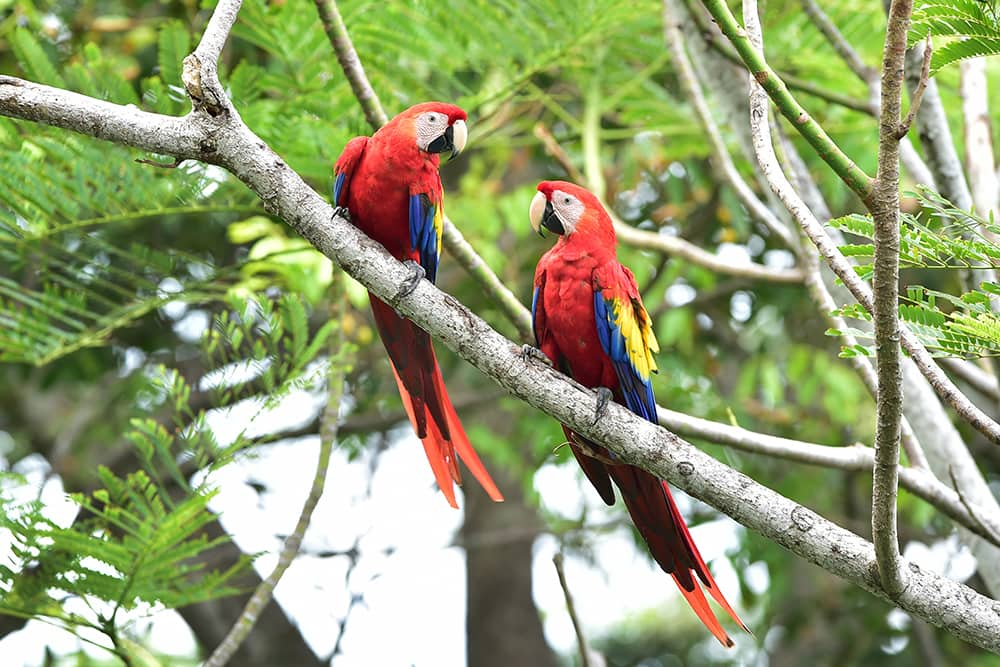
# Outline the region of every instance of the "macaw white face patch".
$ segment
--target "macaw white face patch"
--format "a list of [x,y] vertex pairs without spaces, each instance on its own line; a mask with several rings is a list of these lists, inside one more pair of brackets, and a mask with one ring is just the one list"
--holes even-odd
[[448,127],[448,116],[439,112],[425,112],[418,115],[415,121],[416,137],[417,146],[420,150],[427,151],[430,143],[444,134]]
[[558,190],[554,190],[551,195],[550,199],[554,212],[562,224],[567,236],[573,232],[584,212],[585,208],[584,204],[574,196],[568,193]]

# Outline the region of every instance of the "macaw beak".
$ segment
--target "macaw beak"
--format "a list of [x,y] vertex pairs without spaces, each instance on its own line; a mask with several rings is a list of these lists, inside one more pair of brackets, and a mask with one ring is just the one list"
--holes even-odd
[[464,148],[466,144],[468,132],[466,123],[462,120],[456,120],[453,124],[448,127],[443,134],[432,141],[427,148],[427,152],[432,153],[443,153],[450,150],[450,159],[452,159],[460,153]]
[[533,228],[535,232],[544,237],[544,234],[541,229],[543,227],[562,236],[565,232],[564,226],[555,213],[551,203],[545,194],[539,191],[535,195],[531,203],[529,210],[529,217]]

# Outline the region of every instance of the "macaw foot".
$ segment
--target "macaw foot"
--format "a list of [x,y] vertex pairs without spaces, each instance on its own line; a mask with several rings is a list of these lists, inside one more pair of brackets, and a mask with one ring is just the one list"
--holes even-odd
[[417,287],[426,274],[424,269],[419,263],[408,259],[403,262],[409,272],[408,277],[403,280],[395,297],[395,302],[411,294]]
[[347,207],[339,206],[335,206],[334,209],[333,216],[342,218],[353,224],[351,215],[349,210]]
[[553,366],[552,361],[538,348],[525,343],[521,349],[521,360],[526,364],[530,363],[532,360],[537,361],[551,367]]
[[613,394],[611,390],[605,387],[599,387],[596,389],[597,397],[597,407],[596,405],[594,424],[601,420],[605,413],[609,402],[613,399]]

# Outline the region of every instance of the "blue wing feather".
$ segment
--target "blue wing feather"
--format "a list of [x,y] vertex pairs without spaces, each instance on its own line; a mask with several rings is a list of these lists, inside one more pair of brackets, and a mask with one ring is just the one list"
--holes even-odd
[[642,377],[629,357],[624,335],[612,316],[614,304],[605,298],[600,290],[594,292],[594,308],[599,340],[611,360],[620,384],[621,391],[627,407],[636,414],[652,422],[657,423],[656,407],[650,379]]
[[336,174],[336,177],[334,185],[334,193],[333,200],[335,206],[342,205],[340,202],[340,197],[346,178],[346,172],[341,172]]
[[425,194],[412,194],[409,200],[409,224],[411,247],[419,252],[421,265],[424,269],[428,280],[435,282],[439,256],[438,231],[434,221],[438,209]]

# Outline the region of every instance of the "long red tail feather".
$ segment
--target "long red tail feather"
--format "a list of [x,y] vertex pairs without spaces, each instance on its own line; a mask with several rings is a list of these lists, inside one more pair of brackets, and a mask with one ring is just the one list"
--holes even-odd
[[689,605],[712,634],[725,646],[732,646],[733,642],[722,627],[711,608],[702,590],[703,586],[728,615],[744,630],[749,630],[722,594],[697,548],[674,500],[667,484],[641,469],[627,465],[606,466],[619,489],[635,525],[646,542],[652,555],[664,571],[671,574]]
[[448,395],[435,356],[429,335],[410,321],[398,316],[392,308],[371,294],[370,299],[377,327],[388,354],[404,407],[417,435],[422,443],[436,481],[450,506],[458,508],[453,485],[462,483],[457,461],[456,452],[493,501],[502,502],[503,497],[471,445]]

